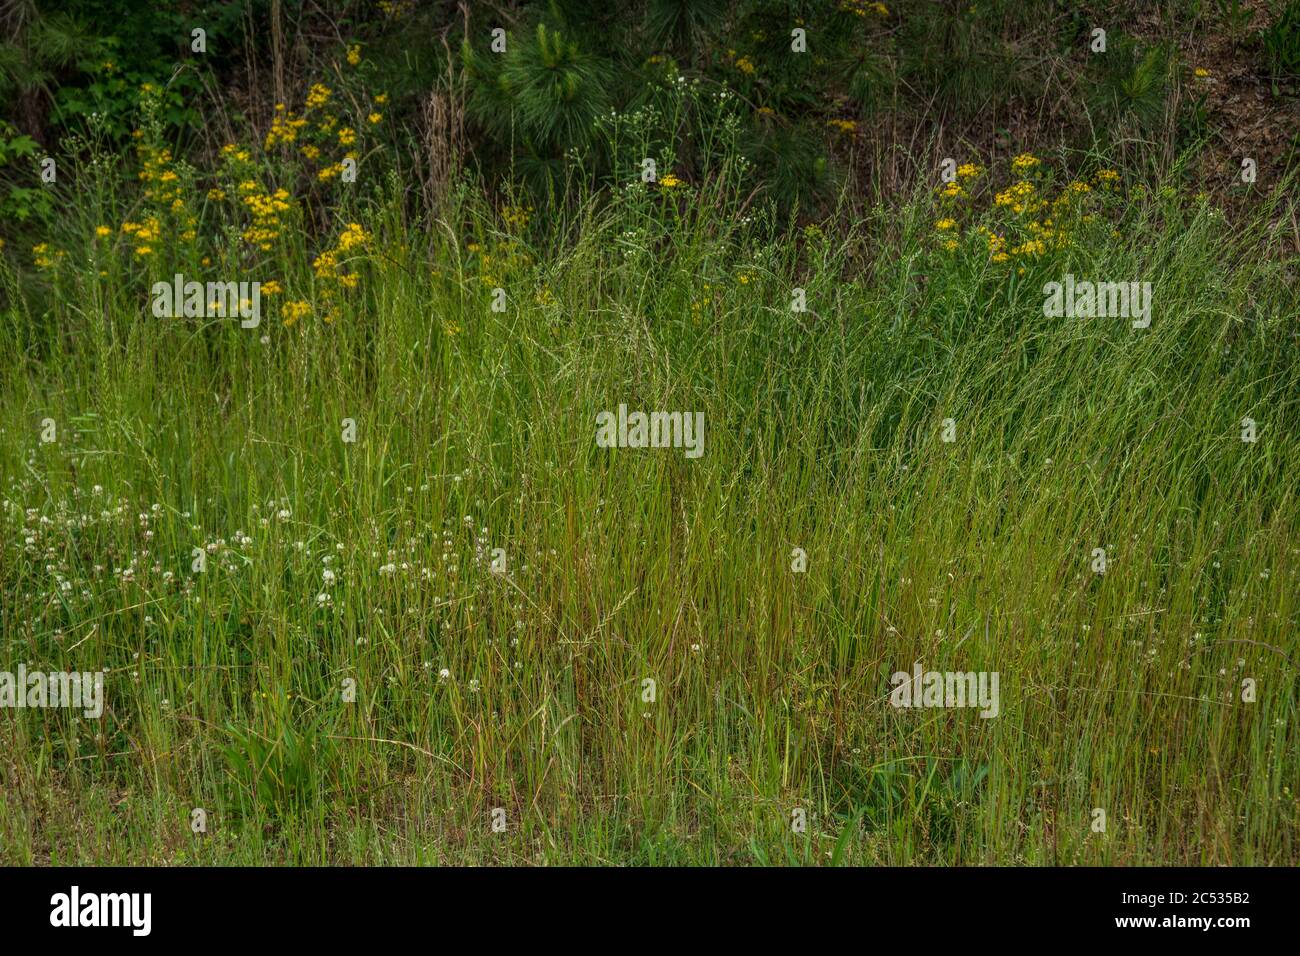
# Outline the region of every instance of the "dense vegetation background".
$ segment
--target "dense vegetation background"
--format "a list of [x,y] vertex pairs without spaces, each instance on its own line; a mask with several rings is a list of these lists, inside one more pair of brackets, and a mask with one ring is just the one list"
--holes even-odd
[[[776,2],[482,3],[10,2],[0,17],[0,669],[107,671],[102,719],[63,710],[0,710],[0,858],[6,862],[1163,863],[1294,864],[1300,860],[1296,711],[1300,462],[1295,161],[1300,132],[1300,1]],[[1001,713],[890,708],[890,676],[919,660],[929,669],[1000,673]],[[595,447],[595,415],[619,407],[703,411],[705,454]],[[175,276],[262,282],[260,324],[154,316],[150,287]],[[1065,276],[1153,284],[1152,322],[1044,316],[1044,286]]]

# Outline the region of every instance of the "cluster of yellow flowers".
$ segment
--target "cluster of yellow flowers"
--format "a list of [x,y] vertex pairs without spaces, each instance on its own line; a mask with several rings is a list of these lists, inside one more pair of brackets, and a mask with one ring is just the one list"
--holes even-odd
[[339,250],[345,252],[364,246],[372,238],[358,223],[350,223],[340,235],[338,246]]
[[34,265],[42,269],[54,269],[65,254],[63,251],[51,248],[47,243],[39,243],[32,247]]
[[[320,161],[328,149],[336,145],[345,149],[339,160],[326,162],[315,171],[318,182],[326,183],[341,177],[347,160],[359,161],[359,154],[355,149],[359,139],[357,130],[352,126],[344,124],[330,109],[335,100],[333,89],[318,81],[310,87],[306,96],[302,115],[295,115],[282,104],[276,104],[276,114],[265,140],[265,148],[269,149],[278,144],[300,144],[298,148],[302,157],[313,163]],[[388,98],[387,94],[378,94],[373,99],[373,106],[365,119],[372,127],[383,121],[383,113],[374,108],[385,104]],[[359,60],[359,48],[354,45],[349,48],[348,59],[354,66]],[[320,114],[315,120],[309,116],[314,113]]]
[[[296,221],[301,200],[293,195],[290,181],[284,189],[265,184],[268,174],[256,149],[230,143],[222,147],[215,181],[191,197],[195,176],[189,166],[174,161],[170,150],[151,141],[144,128],[133,131],[145,206],[135,219],[120,224],[124,251],[132,260],[152,262],[178,242],[193,243],[197,238],[198,212],[206,202],[229,205],[247,225],[239,234],[241,241],[263,252],[271,252]],[[318,161],[331,146],[345,148],[340,162],[329,161],[316,175],[323,181],[341,176],[346,159],[357,160],[361,136],[330,108],[340,100],[328,86],[316,82],[309,89],[300,115],[279,104],[261,146],[266,150],[294,145],[305,159]],[[347,223],[332,246],[320,253],[312,262],[316,283],[314,294],[287,300],[285,285],[273,278],[260,283],[263,296],[281,296],[280,313],[287,327],[322,309],[325,321],[333,321],[341,294],[358,287],[361,276],[347,266],[373,239],[359,223]],[[66,254],[44,241],[32,247],[33,263],[42,270],[54,270]],[[109,224],[93,227],[93,258],[97,261],[110,250],[119,229]],[[506,224],[522,231],[533,216],[533,207],[509,206],[501,211]],[[365,123],[372,127],[383,121],[380,109],[387,101],[387,94],[374,95]],[[356,67],[360,62],[360,47],[354,44],[347,49],[347,61]],[[157,94],[147,83],[141,90],[143,99]],[[204,268],[212,265],[212,257],[203,254],[198,258]],[[520,258],[512,253],[509,263]]]
[[241,201],[248,210],[253,223],[241,233],[241,239],[263,251],[270,251],[275,240],[279,238],[283,230],[282,215],[290,211],[289,193],[281,187],[270,194],[252,180],[240,183]]
[[827,125],[838,130],[842,133],[849,134],[855,132],[858,127],[857,123],[851,120],[837,119],[831,119],[827,121]]
[[[141,168],[137,176],[145,185],[143,192],[144,198],[157,206],[160,212],[171,217],[177,234],[182,241],[189,242],[196,238],[197,217],[189,210],[184,199],[182,178],[172,164],[172,155],[169,149],[156,147],[141,141],[136,148],[141,161]],[[157,230],[151,230],[154,234],[148,237],[147,243],[157,239]],[[136,138],[141,140],[143,133],[137,129]],[[142,253],[137,245],[137,254],[148,255],[148,251]]]
[[533,258],[520,243],[513,240],[507,240],[502,242],[493,244],[493,253],[483,251],[478,243],[470,242],[466,247],[469,252],[476,254],[480,282],[483,286],[491,288],[504,285],[501,276],[529,268],[533,263]]
[[246,163],[251,162],[251,154],[247,149],[243,149],[234,144],[227,144],[221,149],[222,156],[230,159],[238,163]]
[[507,205],[501,208],[501,216],[506,225],[516,230],[521,231],[527,227],[535,210],[533,206]]
[[291,327],[300,320],[311,314],[312,308],[308,302],[300,300],[291,300],[283,303],[280,310],[284,327]]
[[[336,290],[351,290],[359,284],[360,276],[354,272],[340,271],[340,267],[346,264],[348,254],[361,249],[369,243],[372,237],[359,223],[350,223],[342,231],[335,246],[320,253],[313,261],[312,266],[316,278],[321,284],[320,298],[330,306],[323,318],[325,322],[332,322],[337,317],[334,307]],[[285,323],[290,324],[302,316],[297,316]]]
[[316,83],[311,86],[305,102],[305,109],[309,111],[322,108],[328,103],[332,95],[332,91],[327,87],[320,83]]
[[413,11],[414,5],[414,0],[380,0],[378,6],[380,10],[386,17],[394,19],[400,18]]
[[1017,156],[1013,159],[1011,164],[1013,171],[1019,174],[1024,174],[1035,167],[1040,165],[1041,161],[1036,157],[1031,154],[1025,153]]
[[[1044,219],[1042,223],[1034,220],[1028,224],[1029,231],[1035,235],[1040,243],[1039,254],[1046,250],[1040,245],[1049,242],[1052,248],[1057,249],[1065,248],[1070,242],[1068,231],[1060,221],[1049,217]],[[1085,221],[1091,217],[1084,216]]]
[[1022,180],[995,195],[994,201],[996,206],[1008,206],[1015,214],[1020,214],[1032,206],[1032,198],[1034,194],[1034,184]]
[[[284,218],[294,207],[290,194],[285,188],[270,190],[258,181],[259,171],[248,150],[233,144],[226,144],[221,151],[223,166],[221,174],[228,182],[233,184],[240,203],[246,210],[252,222],[240,233],[244,241],[262,251],[269,251],[284,232]],[[207,198],[213,202],[224,202],[227,197],[226,189],[214,187],[207,191]]]
[[269,150],[279,144],[291,144],[297,141],[299,130],[307,124],[305,117],[296,116],[285,108],[284,104],[277,104],[271,127],[268,131],[264,141],[264,148]]
[[752,60],[747,56],[743,55],[737,57],[737,51],[729,48],[726,52],[726,59],[731,62],[739,70],[747,75],[753,75],[756,71],[756,67]]
[[344,169],[344,163],[341,161],[322,167],[318,172],[317,177],[320,182],[327,182],[341,175]]
[[129,221],[124,222],[121,227],[121,232],[130,237],[134,248],[134,254],[139,257],[147,257],[154,253],[153,245],[160,237],[162,230],[162,225],[157,217],[152,215],[147,217],[140,223]]
[[1034,256],[1042,256],[1046,251],[1046,245],[1042,239],[1032,239],[1024,242],[1019,245],[1012,248],[1011,255]]
[[889,15],[889,10],[883,2],[874,2],[868,3],[863,0],[841,0],[839,11],[850,13],[859,17],[865,17],[869,11],[885,18]]
[[[1019,239],[1009,245],[1007,235],[984,225],[976,226],[973,233],[983,238],[991,262],[1004,263],[1016,258],[1036,258],[1070,246],[1073,224],[1091,222],[1096,217],[1081,206],[1094,191],[1094,186],[1086,181],[1077,179],[1067,183],[1051,201],[1039,193],[1039,187],[1029,180],[1023,178],[993,195],[993,211],[1005,210],[1018,218],[1007,220],[1006,226]],[[960,225],[952,214],[944,214],[934,222],[936,237],[942,248],[952,252],[960,247]],[[1013,172],[1023,176],[1041,166],[1041,161],[1030,154],[1015,156],[1010,165]],[[1107,168],[1095,174],[1096,188],[1108,189],[1118,181],[1119,174]],[[958,168],[958,178],[966,180],[976,179],[983,172],[977,165],[969,163]],[[944,198],[958,198],[966,194],[954,181],[939,191]],[[1022,274],[1026,271],[1022,265],[1017,271]],[[1036,213],[1040,218],[1028,218]]]
[[1005,250],[1006,241],[1004,236],[993,231],[984,226],[978,226],[976,232],[985,238],[988,250],[994,261],[1005,261],[1007,257]]
[[143,193],[145,198],[161,204],[166,204],[180,199],[181,193],[180,177],[170,166],[172,157],[170,150],[165,148],[159,149],[147,144],[142,143],[137,146],[137,152],[141,159],[141,168],[137,176],[147,184]]
[[312,265],[316,277],[321,280],[337,281],[340,277],[338,270],[338,254],[336,250],[327,249],[314,259]]
[[[711,283],[705,282],[703,286],[704,295],[702,299],[691,301],[691,316],[693,324],[699,325],[703,309],[707,306],[712,309],[718,301],[720,296]],[[748,277],[744,281],[748,283]]]

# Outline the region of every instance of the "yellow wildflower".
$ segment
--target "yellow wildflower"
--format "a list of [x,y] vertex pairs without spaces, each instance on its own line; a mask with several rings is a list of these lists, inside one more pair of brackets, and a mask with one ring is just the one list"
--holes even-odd
[[1025,207],[1024,202],[1033,192],[1033,185],[1026,181],[1021,181],[996,194],[994,201],[996,206],[1010,206],[1018,213],[1023,211]]
[[[510,226],[521,230],[529,224],[533,210],[532,206],[519,206],[507,205],[502,208],[501,213],[504,222]],[[671,174],[665,177],[671,179]]]
[[340,235],[338,246],[339,250],[346,252],[363,245],[369,241],[371,237],[359,223],[349,223]]
[[333,92],[330,89],[322,84],[316,82],[310,89],[305,105],[307,109],[315,109],[324,106],[328,101]]
[[52,250],[47,243],[39,243],[32,247],[34,264],[39,268],[48,269],[55,267],[60,259],[66,254],[60,250]]
[[284,327],[290,327],[301,319],[310,314],[311,310],[310,304],[304,301],[298,300],[296,301],[286,301],[281,307],[281,313]]

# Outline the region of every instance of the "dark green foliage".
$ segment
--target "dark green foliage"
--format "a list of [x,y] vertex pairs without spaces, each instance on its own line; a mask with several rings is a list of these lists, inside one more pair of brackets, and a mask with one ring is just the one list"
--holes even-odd
[[[382,120],[403,156],[428,149],[427,109],[436,100],[448,138],[433,151],[456,163],[467,161],[494,183],[522,183],[539,203],[562,193],[578,167],[604,185],[627,182],[630,160],[654,156],[693,183],[710,169],[709,146],[694,135],[725,112],[754,167],[753,189],[782,216],[824,214],[841,182],[880,182],[881,130],[907,130],[915,154],[933,134],[984,145],[994,135],[1006,149],[1033,149],[1033,131],[1052,130],[1076,147],[1092,136],[1169,133],[1182,145],[1204,137],[1207,100],[1180,98],[1180,114],[1166,124],[1176,66],[1173,43],[1121,37],[1119,26],[1139,14],[1156,13],[1238,33],[1250,14],[1238,0],[1216,0],[1168,9],[1137,0],[1094,8],[1061,0],[989,0],[976,4],[959,0],[645,0],[616,5],[589,0],[523,0],[506,8],[438,2],[372,5],[353,0],[318,6],[290,0],[204,0],[177,10],[141,0],[16,0],[0,19],[0,93],[11,99],[15,130],[45,147],[68,147],[94,113],[97,137],[124,148],[140,120],[141,87],[151,85],[164,136],[179,155],[194,137],[216,146],[217,124],[199,122],[206,114],[265,125],[271,76],[284,80],[277,91],[294,109],[308,76],[337,82],[336,69],[390,95]],[[1297,73],[1300,2],[1292,0],[1260,40],[1264,68],[1277,80]],[[633,158],[627,139],[616,145],[601,125],[650,107],[660,110],[638,128]],[[1110,50],[1102,56],[1084,52],[1094,20],[1110,25]],[[200,23],[207,30],[208,55],[190,53],[190,29]],[[667,89],[699,88],[681,107],[662,109]],[[364,50],[361,64],[342,64],[341,49],[355,42]],[[282,43],[273,50],[272,9],[279,10]],[[493,30],[506,33],[503,52],[491,50]],[[29,218],[40,198],[29,191],[23,204]],[[794,30],[801,30],[806,51],[791,49]]]
[[586,143],[590,137],[596,117],[608,107],[603,65],[594,58],[581,52],[578,43],[553,30],[548,31],[545,24],[538,24],[529,42],[515,44],[506,56],[497,80],[502,92],[508,98],[526,139],[540,147],[561,150]]
[[1278,80],[1300,78],[1300,0],[1290,0],[1279,16],[1260,36],[1265,65],[1273,82],[1274,95],[1278,90]]
[[1239,42],[1244,37],[1253,18],[1253,10],[1241,0],[1215,0],[1215,10],[1218,19],[1223,28],[1234,41]]
[[768,184],[768,197],[784,215],[797,208],[804,210],[833,194],[836,178],[834,170],[824,153],[817,135],[800,126],[777,123],[769,130],[760,132],[750,140],[748,153]]
[[[16,100],[27,132],[45,139],[47,127],[54,138],[80,129],[89,113],[100,116],[103,131],[123,141],[133,128],[140,86],[147,83],[164,90],[160,118],[171,128],[187,131],[197,128],[202,114],[195,104],[207,85],[204,75],[229,76],[244,57],[247,38],[269,35],[265,28],[245,32],[248,17],[265,17],[265,3],[205,2],[182,11],[142,0],[80,0],[74,3],[39,4],[19,1],[5,24],[6,32],[0,43],[0,97]],[[207,55],[190,53],[191,30],[198,24],[206,31]]]
[[37,183],[30,171],[35,165],[40,147],[31,137],[20,133],[10,124],[0,121],[0,216],[22,222],[48,216],[52,208],[51,192]]
[[608,70],[602,61],[583,51],[578,41],[540,22],[529,32],[510,35],[505,53],[475,48],[467,41],[462,48],[462,60],[470,81],[467,105],[470,114],[502,148],[515,157],[518,170],[540,195],[553,190],[562,178],[564,153],[571,149],[582,150],[594,144],[596,118],[609,109]]
[[327,727],[320,721],[295,722],[285,714],[280,714],[268,734],[259,733],[250,726],[227,725],[226,730],[228,742],[222,749],[229,781],[232,787],[231,800],[235,806],[259,806],[278,815],[292,812],[319,798],[321,790],[333,784],[337,751]]
[[650,0],[646,9],[645,23],[647,38],[652,46],[682,55],[701,49],[725,21],[728,5],[722,0]]
[[1142,130],[1149,131],[1155,128],[1165,116],[1167,100],[1173,85],[1174,55],[1169,47],[1159,44],[1143,49],[1132,37],[1112,35],[1109,39],[1107,52],[1093,57],[1098,72],[1096,82],[1089,94],[1089,105],[1097,126],[1108,128],[1125,121],[1132,121]]
[[85,23],[67,14],[37,15],[34,10],[15,24],[11,36],[0,44],[0,93],[7,97],[32,89],[49,87],[56,79],[56,71],[73,66],[80,57],[93,50],[97,41]]
[[1028,64],[1020,62],[1015,49],[985,16],[968,4],[939,3],[925,6],[904,22],[901,64],[904,76],[924,95],[932,98],[940,107],[968,116],[1004,106],[1011,97],[1023,91]]
[[853,99],[866,115],[870,115],[888,106],[896,87],[892,60],[886,56],[869,54],[861,55],[860,60],[852,65],[848,89]]

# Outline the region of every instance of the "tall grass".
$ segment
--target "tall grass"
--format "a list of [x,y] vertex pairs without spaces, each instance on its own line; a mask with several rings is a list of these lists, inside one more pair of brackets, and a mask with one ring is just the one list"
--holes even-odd
[[[1003,268],[968,242],[950,251],[935,242],[929,196],[800,231],[749,203],[743,165],[726,159],[695,186],[630,188],[584,199],[513,225],[470,183],[439,218],[413,219],[396,181],[339,213],[374,235],[354,260],[360,290],[332,323],[152,318],[146,293],[153,278],[206,271],[188,261],[146,275],[129,263],[68,258],[42,295],[20,286],[8,263],[0,399],[0,667],[109,670],[102,721],[53,710],[1,711],[0,857],[9,863],[891,863],[1296,864],[1296,754],[1299,369],[1294,284],[1264,208],[1257,222],[1231,225],[1208,203],[1157,191],[1120,199],[1066,251]],[[1044,318],[1042,284],[1065,274],[1154,283],[1153,321]],[[618,407],[703,411],[705,454],[595,447],[595,414]],[[889,675],[924,668],[1001,674],[1001,714],[891,708]],[[312,254],[301,237],[279,250],[273,269],[290,287],[309,284]],[[87,206],[85,232],[121,202],[105,191]],[[1241,441],[1242,418],[1257,420],[1258,442]],[[207,833],[191,832],[193,809],[207,810]],[[790,310],[793,288],[805,289],[808,312]],[[1093,548],[1106,549],[1106,574],[1093,573]],[[40,442],[45,418],[57,423],[57,442]]]

